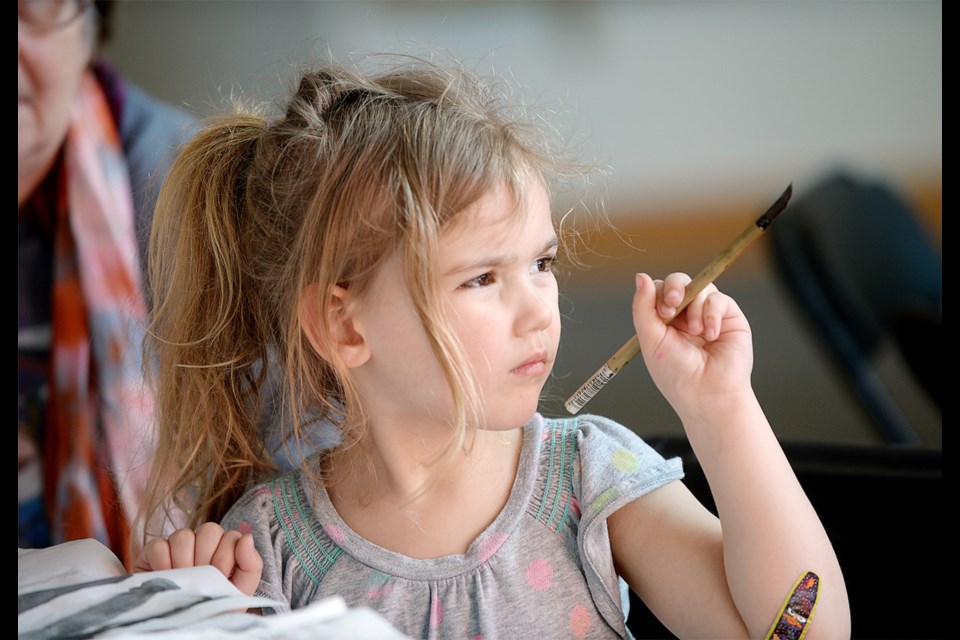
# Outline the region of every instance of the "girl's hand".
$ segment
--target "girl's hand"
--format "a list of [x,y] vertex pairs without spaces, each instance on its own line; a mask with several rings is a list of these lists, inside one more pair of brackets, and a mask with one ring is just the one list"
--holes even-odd
[[646,274],[637,274],[633,310],[634,324],[647,368],[662,394],[680,415],[706,410],[713,403],[728,398],[733,399],[745,392],[752,394],[750,379],[753,361],[751,332],[747,320],[734,300],[721,292],[712,284],[705,288],[675,320],[676,308],[683,300],[686,286],[692,278],[682,273],[673,273],[664,280],[653,280]]
[[145,545],[134,566],[134,572],[163,570],[205,565],[212,565],[218,569],[244,594],[253,595],[259,583],[263,567],[262,559],[255,548],[251,534],[242,534],[238,531],[224,531],[220,525],[210,522],[199,526],[196,531],[184,528],[176,531],[167,538],[155,538]]

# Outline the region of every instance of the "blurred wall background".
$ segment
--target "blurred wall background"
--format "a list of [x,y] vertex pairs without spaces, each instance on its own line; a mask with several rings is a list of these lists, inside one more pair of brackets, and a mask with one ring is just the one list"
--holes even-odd
[[[477,70],[511,77],[585,156],[611,168],[608,177],[594,182],[585,200],[602,203],[619,232],[599,226],[587,238],[586,269],[572,269],[562,283],[565,330],[561,355],[544,409],[563,414],[562,402],[631,335],[629,304],[634,272],[697,271],[792,182],[796,198],[821,177],[841,167],[888,185],[908,201],[939,246],[942,240],[942,6],[935,1],[629,2],[577,1],[478,2],[456,1],[119,1],[114,36],[106,54],[130,79],[157,95],[202,115],[223,109],[233,95],[271,102],[281,99],[303,62],[331,51],[337,58],[379,51],[447,50]],[[719,286],[736,297],[752,322],[756,344],[755,387],[781,440],[871,444],[879,439],[776,279],[762,240],[722,276]],[[589,404],[586,411],[608,414],[646,435],[681,434],[680,424],[652,386],[638,357]],[[929,404],[891,351],[880,363],[887,381],[930,446],[942,447],[940,412]]]

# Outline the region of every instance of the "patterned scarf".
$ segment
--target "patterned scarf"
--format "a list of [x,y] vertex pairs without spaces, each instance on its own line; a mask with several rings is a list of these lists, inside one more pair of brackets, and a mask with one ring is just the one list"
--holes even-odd
[[137,253],[131,190],[120,138],[104,94],[90,72],[82,80],[80,94],[73,107],[64,156],[64,173],[54,245],[53,327],[51,396],[45,442],[45,488],[54,542],[93,537],[110,547],[129,569],[140,537],[131,529],[146,485],[147,465],[153,445],[153,399],[142,378],[141,341],[147,317]]

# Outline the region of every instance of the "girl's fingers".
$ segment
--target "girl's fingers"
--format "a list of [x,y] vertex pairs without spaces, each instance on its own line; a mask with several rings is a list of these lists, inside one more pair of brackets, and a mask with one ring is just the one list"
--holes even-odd
[[648,348],[658,343],[662,337],[665,326],[658,310],[662,282],[657,283],[647,274],[641,273],[636,275],[636,290],[633,301],[632,307],[634,324],[640,344]]
[[194,560],[195,565],[201,565],[214,564],[213,560],[224,536],[224,532],[221,526],[214,522],[208,522],[199,526],[196,531],[195,553]]
[[243,534],[234,530],[225,532],[218,523],[205,523],[196,530],[186,529],[177,530],[167,539],[157,538],[146,544],[134,566],[134,572],[164,570],[211,564],[222,573],[239,589],[247,595],[253,595],[259,583],[263,566],[262,559],[255,548],[251,534]]
[[692,280],[687,274],[681,273],[672,273],[665,278],[662,283],[662,294],[659,301],[658,310],[662,318],[668,321],[674,317],[677,313],[677,308],[682,302],[684,298],[686,285]]
[[[711,303],[708,307],[707,302],[714,296],[722,296],[714,284],[710,283],[681,311],[682,315],[673,326],[692,336],[701,336],[706,338],[705,331],[707,325],[711,326],[711,336],[708,340],[715,339],[719,334],[719,324],[723,317],[725,306],[713,307],[717,302]],[[665,278],[662,285],[662,291],[658,307],[658,311],[665,322],[671,323],[677,315],[679,306],[687,295],[687,288],[692,280],[686,273],[672,273]],[[708,324],[705,313],[707,308],[714,308]],[[715,313],[719,307],[719,316]]]
[[209,563],[230,579],[234,571],[237,564],[236,553],[236,547],[241,538],[241,532],[234,530],[224,532],[219,540],[219,544]]
[[709,341],[716,340],[720,335],[723,320],[729,307],[730,298],[718,291],[714,291],[703,301],[700,315],[702,319],[702,329],[703,338]]
[[163,538],[156,538],[147,542],[134,566],[134,572],[166,570],[172,568],[172,563],[170,551],[170,546],[168,540]]
[[[714,284],[708,284],[690,303],[685,310],[683,330],[692,335],[697,336],[704,336],[705,324],[706,319],[705,314],[707,309],[715,303],[707,303],[717,296],[723,297]],[[710,325],[716,325],[715,320],[722,319],[722,313],[718,318],[714,318]]]
[[171,564],[171,568],[182,568],[195,566],[195,546],[196,536],[193,530],[185,528],[176,531],[168,537],[169,543]]

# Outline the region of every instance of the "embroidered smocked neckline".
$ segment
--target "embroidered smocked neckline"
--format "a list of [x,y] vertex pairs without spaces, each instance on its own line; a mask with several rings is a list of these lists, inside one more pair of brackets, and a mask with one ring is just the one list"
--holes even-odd
[[360,536],[345,523],[333,505],[325,488],[314,484],[309,475],[301,472],[299,480],[301,488],[315,508],[311,525],[344,551],[359,558],[373,569],[398,577],[413,580],[433,580],[454,578],[474,571],[488,561],[519,526],[536,485],[541,447],[541,438],[546,420],[538,413],[523,428],[521,451],[517,473],[506,503],[494,520],[470,545],[464,554],[456,554],[427,559],[413,558],[380,546]]

